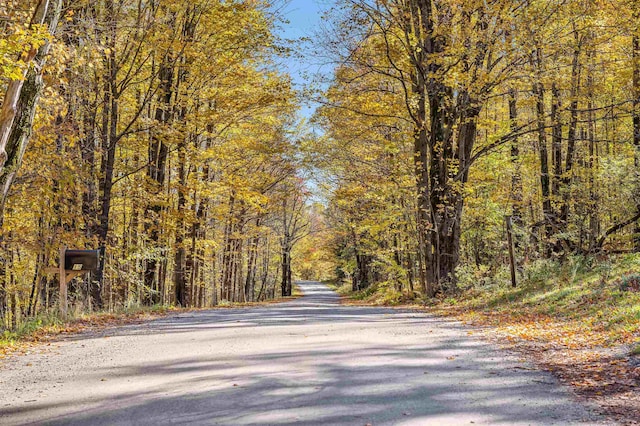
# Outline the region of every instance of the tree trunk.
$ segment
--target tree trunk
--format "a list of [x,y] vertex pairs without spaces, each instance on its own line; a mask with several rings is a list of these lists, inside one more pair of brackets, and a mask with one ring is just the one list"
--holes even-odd
[[[633,139],[635,150],[635,163],[637,192],[636,197],[640,198],[640,13],[636,6],[633,16],[633,21],[636,25],[632,30],[634,31],[632,39],[633,80],[633,120]],[[634,235],[634,248],[636,252],[640,252],[640,221],[636,225]],[[640,201],[636,208],[640,214]]]
[[[573,52],[571,77],[570,106],[570,115],[567,136],[567,146],[565,164],[561,181],[561,201],[560,213],[558,223],[560,227],[559,232],[567,233],[569,224],[569,218],[573,178],[573,166],[577,136],[578,113],[579,101],[578,99],[581,85],[581,65],[580,61],[581,45],[578,32],[575,32],[575,41],[576,45]],[[570,248],[570,241],[566,238],[564,239],[565,249]]]
[[[511,142],[511,153],[510,158],[513,170],[510,195],[511,195],[512,216],[514,225],[518,226],[522,226],[523,221],[522,210],[523,193],[521,169],[520,150],[519,144],[520,142],[518,138],[514,138]],[[512,132],[516,132],[519,125],[517,103],[517,90],[512,87],[509,91],[509,110],[510,128]],[[518,240],[516,237],[516,246],[518,246]]]
[[84,169],[88,179],[85,190],[82,197],[82,213],[85,225],[86,234],[89,238],[98,234],[97,191],[96,178],[96,161],[95,157],[96,145],[96,139],[95,131],[96,123],[97,105],[88,105],[88,102],[86,106],[90,113],[84,116],[83,121],[84,133],[79,145]]
[[[416,105],[409,108],[414,127],[414,164],[417,192],[417,216],[419,251],[420,279],[424,293],[431,298],[439,289],[456,286],[455,270],[458,264],[461,232],[460,223],[464,205],[464,186],[467,180],[476,133],[476,123],[480,110],[480,104],[465,90],[458,87],[454,88],[441,78],[442,64],[430,57],[437,57],[445,51],[447,39],[436,32],[434,22],[441,18],[440,11],[436,11],[432,2],[427,0],[411,0],[402,22],[407,40],[407,45],[416,45],[410,52],[411,69],[411,102]],[[474,60],[474,65],[480,67],[483,60],[481,56]],[[480,51],[487,50],[478,45]]]
[[286,297],[291,296],[292,292],[292,284],[291,261],[291,250],[290,243],[285,235],[281,249],[281,271],[282,275],[281,284],[281,293],[282,297]]
[[[257,234],[251,240],[248,247],[247,273],[245,285],[245,299],[251,302],[255,301],[255,289],[257,270],[258,247],[259,245],[260,238]],[[258,233],[258,229],[261,225],[262,216],[259,216],[256,220],[256,234]]]
[[[10,153],[6,151],[11,135],[14,131],[14,123],[19,111],[19,105],[25,81],[29,73],[41,76],[42,68],[38,65],[43,65],[49,48],[49,43],[47,43],[39,49],[33,49],[23,52],[19,59],[26,65],[21,78],[16,80],[10,80],[7,85],[2,105],[0,109],[0,173],[4,172],[7,161],[10,157]],[[50,6],[50,0],[39,0],[37,4],[29,26],[30,30],[36,26],[45,24],[51,27],[50,33],[54,33],[61,9],[62,0],[57,0],[55,4]],[[27,104],[32,100],[36,104],[40,91],[32,91],[25,100]],[[31,118],[28,129],[23,129],[19,131],[22,133],[27,130],[27,141],[30,133],[33,119]],[[35,68],[31,63],[37,56],[41,56],[41,63],[36,63]],[[3,205],[5,200],[0,200]]]
[[[189,237],[190,239],[190,249],[186,261],[186,267],[188,271],[189,281],[190,286],[192,289],[197,286],[200,288],[199,272],[201,259],[198,252],[197,241],[202,238],[200,230],[201,214],[203,207],[203,202],[198,199],[197,192],[194,191],[193,200],[193,216],[195,219],[192,223]],[[203,307],[199,301],[199,307]]]
[[536,107],[538,134],[538,147],[540,163],[540,179],[543,217],[545,233],[545,238],[543,251],[548,257],[551,253],[551,247],[550,243],[553,233],[553,224],[554,216],[551,201],[548,153],[547,144],[544,96],[544,87],[541,80],[542,54],[539,48],[536,52],[536,63],[538,71],[537,81],[533,84],[533,90],[536,100]]
[[179,171],[178,198],[176,228],[175,255],[174,260],[174,281],[175,303],[181,306],[188,306],[187,296],[185,262],[186,253],[184,245],[184,219],[186,203],[186,196],[185,192],[187,183],[186,180],[186,143],[182,138],[178,150]]
[[[11,186],[21,163],[32,133],[33,123],[36,109],[43,86],[42,72],[46,62],[51,44],[47,42],[36,51],[28,53],[28,67],[25,71],[24,80],[15,80],[9,82],[0,114],[0,229],[2,226],[5,203]],[[46,24],[51,35],[56,32],[62,8],[62,0],[40,0],[33,17],[31,25]]]
[[[116,48],[117,26],[113,0],[109,0],[106,4],[106,15],[109,23],[106,33],[106,45],[110,48],[104,57],[106,74],[104,80],[102,122],[101,130],[102,152],[100,167],[99,191],[100,197],[100,209],[98,231],[98,235],[100,246],[108,246],[113,180],[117,139],[117,133],[119,114],[119,96],[117,84],[118,70],[116,59]],[[97,272],[95,281],[91,287],[90,292],[94,307],[100,309],[104,305],[102,297],[101,287],[104,287],[104,267]]]
[[234,241],[235,225],[234,223],[235,197],[233,193],[229,197],[229,211],[224,233],[224,246],[222,258],[222,262],[221,299],[227,301],[231,301],[233,297],[233,261]]
[[[418,245],[419,257],[421,261],[419,264],[419,279],[421,288],[424,294],[431,296],[435,295],[435,291],[434,282],[427,279],[427,265],[431,264],[432,252],[429,235],[431,232],[432,224],[430,219],[431,213],[429,198],[430,190],[429,184],[428,161],[428,137],[424,122],[418,123],[414,129],[414,170],[416,178],[417,200],[417,207],[418,211],[416,216],[418,232]],[[424,88],[424,82],[421,77],[416,77],[413,87],[413,92],[417,94],[419,98],[418,105],[418,117],[426,117],[426,112]]]
[[[151,137],[149,149],[149,158],[147,174],[152,186],[152,191],[157,198],[161,196],[163,187],[165,183],[166,165],[168,154],[168,148],[159,132],[154,132]],[[155,120],[162,130],[171,120],[171,104],[173,89],[173,67],[169,57],[164,57],[159,72],[160,85],[158,105],[155,111]],[[144,283],[151,296],[150,303],[157,304],[162,300],[163,294],[160,288],[161,274],[158,268],[158,254],[154,253],[146,262],[144,277]],[[147,206],[145,215],[148,220],[145,224],[145,232],[149,237],[151,248],[155,252],[158,248],[161,232],[158,225],[163,204],[156,198]]]
[[552,156],[553,174],[551,184],[551,194],[554,200],[558,200],[560,197],[560,185],[562,177],[562,166],[563,162],[562,143],[562,129],[563,125],[560,110],[562,106],[560,98],[560,92],[555,82],[553,82],[551,89],[552,98],[551,105],[552,139]]

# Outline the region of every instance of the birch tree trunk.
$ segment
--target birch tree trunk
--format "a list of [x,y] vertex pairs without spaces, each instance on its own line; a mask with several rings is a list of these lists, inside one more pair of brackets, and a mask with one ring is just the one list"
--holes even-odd
[[[2,227],[4,208],[10,188],[19,169],[31,135],[36,108],[43,88],[42,70],[46,62],[51,43],[47,42],[43,46],[32,52],[25,53],[29,67],[24,71],[24,80],[13,80],[9,82],[0,112],[0,227]],[[50,33],[55,33],[60,17],[62,6],[62,0],[41,0],[38,5],[33,17],[31,25],[47,25]]]

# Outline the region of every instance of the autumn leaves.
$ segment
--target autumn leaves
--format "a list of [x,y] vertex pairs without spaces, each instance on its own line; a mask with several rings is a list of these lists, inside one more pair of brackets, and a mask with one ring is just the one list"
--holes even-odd
[[[260,2],[158,1],[103,0],[64,2],[59,25],[52,39],[48,68],[32,67],[27,69],[45,73],[46,89],[25,92],[25,108],[32,108],[22,128],[24,147],[31,136],[19,177],[11,189],[3,235],[3,257],[7,260],[0,279],[0,310],[5,326],[16,325],[31,315],[48,310],[57,298],[54,284],[43,274],[43,268],[52,264],[59,245],[82,248],[106,245],[106,262],[103,274],[74,285],[71,292],[78,310],[149,304],[177,304],[183,306],[209,306],[224,301],[249,301],[279,296],[282,279],[292,275],[281,260],[292,250],[285,217],[304,228],[304,209],[290,210],[292,205],[304,205],[305,196],[297,171],[292,138],[297,100],[289,79],[272,65],[282,48],[273,33],[274,18],[269,6]],[[5,30],[13,36],[37,9],[33,8],[16,17],[16,26]],[[3,84],[13,77],[4,73]],[[58,2],[38,2],[54,7]]]

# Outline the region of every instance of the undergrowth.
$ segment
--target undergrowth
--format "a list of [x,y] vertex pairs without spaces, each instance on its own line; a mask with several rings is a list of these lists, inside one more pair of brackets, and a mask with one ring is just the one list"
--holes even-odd
[[536,315],[581,322],[585,327],[605,332],[611,342],[619,340],[626,341],[633,338],[640,330],[640,292],[638,275],[636,271],[640,270],[640,257],[636,255],[626,255],[610,259],[599,260],[583,257],[573,257],[562,263],[549,261],[538,261],[527,267],[521,275],[521,281],[516,288],[511,287],[509,281],[501,280],[488,287],[474,285],[460,295],[458,303],[466,308],[494,314],[505,313],[516,315]]
[[[424,299],[408,292],[397,291],[393,285],[383,283],[358,292],[345,291],[345,286],[340,288],[340,293],[346,295],[355,303],[364,303],[378,305],[396,305],[403,304],[426,305],[443,313],[463,314],[468,319],[477,319],[497,325],[520,323],[525,334],[530,330],[536,336],[545,334],[544,325],[553,322],[561,323],[569,341],[574,336],[576,341],[589,337],[591,344],[611,345],[618,343],[638,345],[640,336],[640,255],[631,254],[605,258],[574,256],[562,262],[552,260],[539,260],[525,266],[518,272],[518,284],[514,289],[511,285],[508,265],[492,271],[483,268],[461,267],[458,271],[458,291],[443,293],[432,299]],[[633,350],[640,354],[640,344]]]

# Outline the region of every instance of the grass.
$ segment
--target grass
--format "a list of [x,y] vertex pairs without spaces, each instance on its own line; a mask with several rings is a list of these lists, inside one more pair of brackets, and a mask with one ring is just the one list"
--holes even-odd
[[46,314],[29,320],[19,325],[17,329],[13,331],[5,330],[1,336],[0,334],[0,349],[2,348],[14,346],[17,342],[26,337],[34,335],[37,332],[47,329],[56,329],[62,327],[64,323],[64,321],[56,315]]
[[340,294],[347,296],[351,303],[363,303],[377,305],[400,305],[425,306],[439,314],[457,316],[464,320],[490,325],[502,329],[506,329],[522,338],[533,340],[554,340],[573,347],[590,345],[611,346],[619,344],[640,345],[640,273],[640,255],[632,254],[597,260],[592,258],[578,257],[571,258],[562,264],[551,261],[539,261],[527,266],[520,276],[517,288],[510,286],[507,266],[489,275],[486,271],[464,271],[460,275],[460,291],[426,300],[405,292],[399,292],[392,286],[384,283],[359,292],[351,292],[350,285],[336,285]]
[[[524,273],[524,278],[516,289],[501,281],[489,288],[471,287],[459,295],[455,308],[460,311],[500,319],[506,316],[524,321],[560,321],[566,325],[569,335],[572,330],[577,336],[585,332],[594,344],[609,345],[620,343],[632,343],[637,340],[640,329],[640,291],[628,282],[636,282],[636,271],[640,265],[640,257],[635,255],[617,257],[614,262],[606,261],[597,262],[582,258],[569,259],[565,264],[542,264],[534,265]],[[451,304],[439,302],[435,304],[442,308],[453,308]]]
[[19,350],[31,344],[47,340],[56,335],[77,332],[89,328],[121,324],[164,315],[170,312],[181,310],[178,308],[160,305],[145,307],[135,307],[123,308],[112,312],[72,313],[65,319],[61,318],[57,312],[51,312],[39,315],[23,322],[14,330],[5,330],[0,337],[0,357],[13,350]]
[[[15,330],[5,330],[0,336],[0,358],[11,352],[22,350],[35,343],[48,340],[57,335],[64,333],[74,333],[90,328],[102,327],[129,323],[165,315],[169,313],[190,310],[197,310],[197,308],[182,308],[165,305],[156,305],[152,306],[136,306],[124,308],[109,312],[77,313],[71,312],[66,319],[61,318],[57,312],[43,314],[20,323]],[[302,292],[298,285],[293,285],[292,296],[257,302],[220,303],[216,308],[238,308],[265,305],[295,299],[302,296]],[[210,307],[205,309],[215,309]]]

